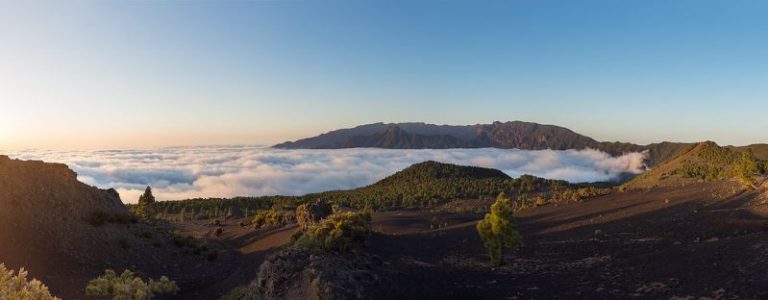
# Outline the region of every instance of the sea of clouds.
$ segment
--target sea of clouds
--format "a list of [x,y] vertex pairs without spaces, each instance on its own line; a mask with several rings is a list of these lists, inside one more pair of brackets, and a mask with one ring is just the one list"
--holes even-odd
[[221,197],[275,195],[298,195],[329,190],[354,188],[368,185],[412,164],[429,160],[465,165],[473,165],[500,169],[512,177],[528,174],[551,179],[561,179],[576,183],[614,180],[626,173],[638,174],[644,171],[644,153],[630,153],[616,157],[596,150],[538,151],[499,149],[395,150],[362,148],[330,150],[287,150],[256,146],[209,146],[148,149],[74,151],[30,150],[8,154],[13,158],[65,163],[78,173],[78,178],[85,183],[103,188],[116,188],[125,203],[135,203],[147,185],[152,186],[155,196],[163,201],[201,197]]

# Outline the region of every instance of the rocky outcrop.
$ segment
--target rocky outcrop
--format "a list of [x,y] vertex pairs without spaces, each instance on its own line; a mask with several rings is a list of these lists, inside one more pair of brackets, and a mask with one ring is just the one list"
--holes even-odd
[[319,300],[332,299],[368,299],[373,298],[371,294],[379,287],[387,286],[387,272],[381,259],[362,250],[355,250],[342,254],[334,252],[288,248],[269,257],[261,266],[258,277],[250,286],[266,299],[315,299]]

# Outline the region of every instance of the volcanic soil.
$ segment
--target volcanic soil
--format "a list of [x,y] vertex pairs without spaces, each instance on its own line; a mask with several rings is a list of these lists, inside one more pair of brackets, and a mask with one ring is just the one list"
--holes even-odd
[[[517,214],[517,222],[522,238],[522,246],[516,251],[508,251],[504,257],[505,265],[493,269],[474,226],[484,213],[474,211],[490,205],[490,201],[462,200],[431,210],[409,210],[378,212],[373,217],[374,233],[365,249],[381,258],[390,275],[388,284],[375,287],[374,295],[381,299],[697,299],[765,299],[768,295],[768,277],[763,275],[768,266],[768,211],[766,185],[755,191],[745,191],[734,181],[692,183],[682,186],[618,192],[577,203],[541,206],[524,210]],[[216,238],[211,227],[200,221],[178,225],[180,230],[210,241],[232,253],[235,259],[219,262],[230,270],[225,275],[188,288],[178,297],[182,299],[212,299],[234,287],[246,284],[255,278],[260,264],[268,254],[278,250],[290,240],[293,227],[255,230],[238,226],[239,220],[230,220],[223,226],[224,232]]]

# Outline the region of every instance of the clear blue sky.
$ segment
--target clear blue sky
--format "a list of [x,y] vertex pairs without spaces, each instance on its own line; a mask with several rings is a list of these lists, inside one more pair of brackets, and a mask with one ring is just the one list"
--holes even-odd
[[0,148],[37,147],[137,147],[187,144],[270,143],[312,135],[336,128],[374,122],[420,121],[443,124],[471,124],[510,120],[521,120],[565,126],[597,139],[647,143],[665,140],[688,141],[711,139],[726,145],[768,141],[768,1],[315,1],[307,1],[112,1],[0,2]]

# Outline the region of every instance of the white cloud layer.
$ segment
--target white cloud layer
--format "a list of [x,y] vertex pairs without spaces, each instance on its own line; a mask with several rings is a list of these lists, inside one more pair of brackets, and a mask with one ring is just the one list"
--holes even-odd
[[14,158],[66,163],[77,172],[81,181],[103,188],[116,188],[125,203],[134,203],[147,184],[152,186],[156,197],[162,200],[173,200],[197,197],[221,197],[275,195],[294,195],[338,189],[348,189],[368,185],[412,164],[428,160],[467,165],[473,165],[500,169],[512,177],[528,174],[546,178],[567,180],[573,182],[610,181],[625,173],[642,173],[645,153],[630,153],[616,158],[596,150],[539,151],[492,149],[398,150],[377,149],[293,150],[274,149],[255,146],[217,146],[213,147],[186,147],[137,150],[65,151],[30,150],[8,154]]

